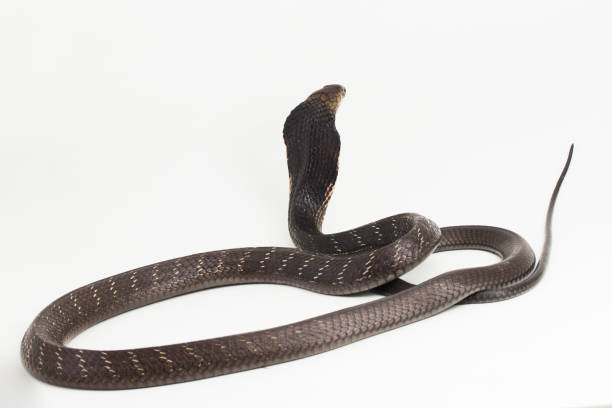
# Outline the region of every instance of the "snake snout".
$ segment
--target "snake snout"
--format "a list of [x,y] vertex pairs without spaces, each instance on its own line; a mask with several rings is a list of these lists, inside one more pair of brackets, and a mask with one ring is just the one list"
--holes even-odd
[[330,85],[326,85],[322,88],[312,93],[314,94],[311,95],[320,94],[339,94],[341,97],[345,96],[346,92],[346,88],[344,86],[337,84],[328,84]]
[[311,94],[308,100],[313,100],[317,99],[323,102],[334,112],[336,111],[342,99],[346,94],[346,89],[342,85],[334,84],[330,84],[332,85],[327,85]]
[[346,94],[346,89],[344,86],[337,84],[330,84],[332,85],[327,85],[322,88],[322,90],[332,93],[338,94],[341,98],[345,96]]

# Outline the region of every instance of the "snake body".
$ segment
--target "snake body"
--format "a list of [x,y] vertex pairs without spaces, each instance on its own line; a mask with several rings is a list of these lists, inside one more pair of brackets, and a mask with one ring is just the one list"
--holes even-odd
[[[545,244],[538,265],[530,245],[513,231],[487,226],[462,226],[439,228],[425,217],[410,213],[396,215],[348,231],[326,235],[321,232],[322,220],[336,180],[340,140],[335,124],[336,111],[346,91],[340,85],[329,85],[311,95],[291,112],[283,129],[290,180],[289,231],[297,248],[260,247],[223,250],[191,255],[139,268],[88,284],[55,300],[38,315],[27,330],[20,345],[24,367],[37,379],[60,386],[91,389],[126,389],[182,382],[266,366],[317,354],[434,315],[456,304],[497,301],[518,295],[535,285],[544,271],[550,248],[550,227],[553,207],[571,158],[572,149],[552,196],[547,214]],[[101,321],[132,309],[175,296],[208,288],[244,283],[271,283],[291,285],[326,294],[349,294],[372,290],[386,296],[370,302],[287,325],[259,331],[179,344],[124,350],[86,350],[67,347],[66,343],[80,332]],[[418,285],[412,285],[396,278],[417,265],[433,252],[457,249],[482,249],[499,255],[501,259],[497,264],[447,272]]]

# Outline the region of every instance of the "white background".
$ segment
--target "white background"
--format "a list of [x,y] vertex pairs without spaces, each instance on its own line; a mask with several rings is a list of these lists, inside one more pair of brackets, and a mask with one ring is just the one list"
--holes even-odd
[[[563,1],[295,2],[107,1],[101,2],[4,0],[0,6],[0,212],[1,284],[0,384],[3,407],[214,406],[367,406],[576,407],[612,403],[611,277],[609,248],[612,109],[612,3],[604,1]],[[172,386],[117,392],[76,391],[49,386],[30,377],[19,361],[19,340],[40,309],[67,291],[100,278],[165,259],[208,250],[257,245],[291,246],[286,227],[288,184],[281,131],[285,116],[311,92],[328,83],[342,83],[349,90],[336,119],[343,143],[339,177],[324,228],[329,233],[405,211],[421,212],[441,225],[490,224],[518,231],[539,251],[547,202],[571,142],[576,142],[575,158],[560,197],[555,217],[552,256],[545,278],[534,290],[518,298],[495,304],[460,306],[432,318],[315,357],[258,370]],[[252,285],[211,290],[177,298],[114,318],[82,334],[70,344],[84,348],[119,348],[167,344],[280,325],[370,300],[377,296],[331,297],[273,285]],[[474,251],[434,255],[410,276],[418,282],[452,268],[492,263],[492,256]]]

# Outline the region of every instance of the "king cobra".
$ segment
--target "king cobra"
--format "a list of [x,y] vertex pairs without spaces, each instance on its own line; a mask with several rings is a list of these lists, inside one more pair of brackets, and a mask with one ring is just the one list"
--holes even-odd
[[[289,114],[283,130],[290,179],[289,224],[290,234],[297,248],[264,247],[233,249],[201,253],[145,266],[85,285],[55,300],[38,315],[27,330],[21,344],[21,358],[26,369],[37,379],[59,386],[89,389],[126,389],[183,382],[267,366],[321,353],[431,316],[460,303],[478,303],[498,301],[520,295],[535,285],[541,278],[549,258],[553,207],[572,156],[573,145],[550,200],[546,217],[544,245],[538,263],[529,244],[517,234],[505,229],[487,226],[458,226],[439,228],[429,219],[414,213],[399,214],[347,231],[331,234],[322,234],[322,222],[337,176],[340,139],[335,126],[335,114],[346,89],[339,85],[328,85],[312,94]],[[132,309],[176,296],[208,288],[247,283],[269,283],[289,285],[331,295],[352,294],[372,290],[384,296],[369,302],[291,324],[264,330],[178,344],[123,350],[99,350],[77,349],[66,346],[70,339],[94,324]],[[494,253],[501,258],[497,264],[450,271],[415,286],[397,278],[420,263],[431,253],[458,249],[478,249]]]

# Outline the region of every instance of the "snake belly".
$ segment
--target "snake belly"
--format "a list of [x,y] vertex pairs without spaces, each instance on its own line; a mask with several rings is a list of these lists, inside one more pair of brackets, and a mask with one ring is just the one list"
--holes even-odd
[[[54,301],[37,316],[26,331],[21,344],[21,357],[24,366],[35,378],[59,386],[89,389],[127,389],[183,382],[267,366],[316,354],[431,316],[459,303],[477,303],[501,300],[523,293],[538,282],[545,268],[550,248],[550,229],[553,206],[571,158],[572,149],[552,196],[547,214],[545,244],[538,265],[530,245],[513,231],[487,226],[458,226],[439,229],[432,221],[418,214],[399,214],[347,231],[326,235],[321,232],[322,221],[337,177],[340,139],[335,126],[336,111],[346,91],[341,85],[329,85],[312,94],[292,111],[285,123],[284,132],[290,181],[289,231],[297,248],[264,247],[231,249],[191,255],[146,266],[103,279],[74,290]],[[321,293],[336,295],[350,294],[373,290],[385,296],[376,300],[291,324],[259,331],[177,344],[122,350],[98,350],[76,349],[66,345],[74,336],[102,320],[157,301],[208,288],[245,283],[270,283],[290,285]],[[415,286],[397,278],[417,265],[433,252],[456,249],[483,249],[499,255],[501,259],[497,264],[448,272]]]

